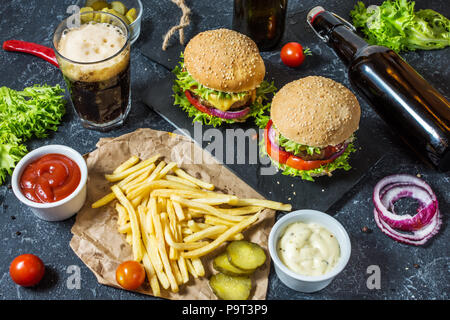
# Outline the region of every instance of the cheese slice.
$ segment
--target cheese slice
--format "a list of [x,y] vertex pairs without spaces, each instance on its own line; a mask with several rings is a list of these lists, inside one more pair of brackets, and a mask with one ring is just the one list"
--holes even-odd
[[244,100],[248,98],[248,95],[251,95],[253,100],[254,93],[256,93],[256,90],[253,91],[248,93],[242,97],[237,96],[232,96],[228,98],[224,97],[219,97],[218,95],[210,93],[208,97],[208,102],[216,108],[222,111],[228,111],[234,103]]

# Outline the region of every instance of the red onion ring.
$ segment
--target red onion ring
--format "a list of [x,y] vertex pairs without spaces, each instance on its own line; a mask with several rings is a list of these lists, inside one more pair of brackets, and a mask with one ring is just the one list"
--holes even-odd
[[238,111],[222,111],[218,109],[214,108],[209,108],[209,112],[214,116],[225,119],[233,119],[242,118],[247,115],[250,111],[250,107],[247,107],[243,109]]
[[[414,176],[403,174],[399,174],[386,177],[379,181],[375,187],[373,193],[373,201],[375,206],[374,213],[376,223],[383,233],[398,241],[409,244],[420,245],[424,243],[439,231],[441,220],[436,197],[430,186],[422,180]],[[395,202],[404,197],[409,197],[415,199],[420,203],[416,214],[412,216],[408,214],[399,216],[395,213],[394,206]],[[403,233],[399,231],[408,231],[412,234]]]
[[408,234],[400,232],[394,229],[381,219],[376,209],[375,208],[374,213],[375,221],[377,225],[381,230],[384,233],[390,237],[402,243],[414,245],[423,245],[432,237],[438,232],[442,223],[439,210],[437,210],[436,214],[428,225],[421,229]]

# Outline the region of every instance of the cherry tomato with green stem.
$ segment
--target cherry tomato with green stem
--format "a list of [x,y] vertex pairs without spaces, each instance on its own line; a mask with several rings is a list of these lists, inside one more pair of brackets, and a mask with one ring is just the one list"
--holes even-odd
[[290,42],[283,46],[280,54],[282,62],[286,65],[290,67],[297,67],[301,65],[304,61],[306,55],[311,55],[311,52],[309,48],[304,49],[302,45],[296,42]]

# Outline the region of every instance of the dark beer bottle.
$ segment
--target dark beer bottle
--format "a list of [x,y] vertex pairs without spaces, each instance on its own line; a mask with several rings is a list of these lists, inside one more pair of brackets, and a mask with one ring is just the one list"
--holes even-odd
[[234,0],[233,23],[233,29],[248,36],[253,39],[261,51],[266,51],[272,49],[277,46],[283,35],[285,26],[285,21],[287,5],[287,0]]
[[353,26],[343,19],[333,13],[326,11],[321,7],[316,7],[308,13],[307,21],[319,37],[331,47],[348,68],[348,76],[352,86],[368,100],[373,108],[380,116],[420,157],[444,172],[450,169],[450,105],[447,99],[434,88],[394,51],[385,47],[369,45],[366,41],[357,35]]

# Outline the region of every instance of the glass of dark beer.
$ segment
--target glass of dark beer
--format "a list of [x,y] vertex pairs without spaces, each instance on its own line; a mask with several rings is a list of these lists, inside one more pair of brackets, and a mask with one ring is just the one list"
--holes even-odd
[[53,39],[54,50],[61,70],[70,93],[71,99],[74,109],[79,116],[84,127],[97,130],[104,131],[122,125],[128,114],[131,106],[130,93],[130,32],[127,24],[119,18],[106,12],[91,12],[75,13],[63,21],[62,21],[55,31]]

